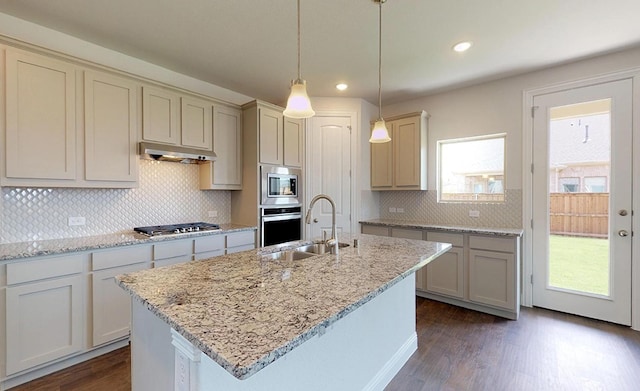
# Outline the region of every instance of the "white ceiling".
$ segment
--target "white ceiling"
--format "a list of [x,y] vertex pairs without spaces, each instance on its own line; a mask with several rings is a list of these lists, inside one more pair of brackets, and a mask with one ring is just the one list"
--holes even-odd
[[[468,85],[640,45],[640,0],[388,0],[383,6],[383,104],[401,101],[460,86]],[[253,97],[280,104],[286,101],[290,82],[297,74],[296,0],[0,0],[0,12],[24,19]],[[307,80],[309,95],[360,97],[377,104],[377,65],[378,5],[372,0],[301,0],[302,26],[302,77]],[[475,45],[465,54],[453,53],[451,46],[461,40],[471,40]],[[337,82],[346,82],[351,87],[343,93],[334,88]]]

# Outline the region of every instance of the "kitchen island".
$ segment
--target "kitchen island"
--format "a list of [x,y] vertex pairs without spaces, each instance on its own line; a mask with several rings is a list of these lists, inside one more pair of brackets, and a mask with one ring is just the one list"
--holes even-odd
[[[117,283],[131,294],[133,305],[132,332],[132,390],[196,390],[200,389],[239,390],[336,390],[383,389],[418,346],[415,328],[415,271],[450,249],[449,244],[365,235],[343,236],[339,240],[351,245],[340,249],[339,255],[325,254],[302,259],[274,258],[271,253],[291,249],[310,242],[297,242],[118,276]],[[358,239],[359,247],[353,247],[353,239]]]

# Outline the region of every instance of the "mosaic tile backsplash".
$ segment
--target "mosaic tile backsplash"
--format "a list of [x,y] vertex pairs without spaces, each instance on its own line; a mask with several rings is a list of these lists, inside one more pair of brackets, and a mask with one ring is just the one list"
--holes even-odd
[[[36,240],[78,237],[130,231],[134,226],[140,226],[204,221],[222,223],[230,223],[230,203],[231,195],[229,191],[199,191],[198,165],[146,160],[141,160],[139,189],[73,189],[51,188],[17,188],[3,187],[0,202],[0,243],[10,243]],[[82,226],[68,226],[68,217],[81,216],[86,218],[86,224]],[[208,217],[208,211],[217,211],[217,217]]]
[[[396,191],[380,192],[380,219],[393,219],[434,224],[474,227],[511,228],[522,228],[522,190],[505,190],[505,203],[437,203],[437,191]],[[469,210],[479,211],[479,217],[475,218],[469,217]],[[388,210],[392,208],[404,208],[404,213],[393,213]]]

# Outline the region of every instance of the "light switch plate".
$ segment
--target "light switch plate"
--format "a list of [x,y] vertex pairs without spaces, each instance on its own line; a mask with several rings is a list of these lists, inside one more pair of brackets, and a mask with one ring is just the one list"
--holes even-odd
[[68,225],[71,226],[82,226],[86,224],[86,220],[85,217],[81,216],[70,216],[68,219]]
[[480,216],[480,212],[476,210],[470,210],[469,213],[469,217],[476,218],[478,218]]

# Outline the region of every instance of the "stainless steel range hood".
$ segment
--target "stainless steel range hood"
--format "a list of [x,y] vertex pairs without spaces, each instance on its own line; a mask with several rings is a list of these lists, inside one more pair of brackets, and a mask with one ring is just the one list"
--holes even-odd
[[207,161],[214,161],[217,157],[215,153],[211,151],[206,151],[192,148],[147,142],[139,142],[139,152],[142,158],[156,160],[177,162],[184,163],[197,163]]

